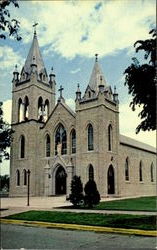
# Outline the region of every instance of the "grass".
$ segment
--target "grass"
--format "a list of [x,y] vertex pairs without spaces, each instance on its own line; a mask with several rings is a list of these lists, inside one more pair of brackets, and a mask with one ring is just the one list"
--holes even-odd
[[44,211],[29,211],[27,212],[21,213],[5,217],[7,219],[25,220],[30,221],[38,221],[47,222],[60,223],[73,224],[84,225],[101,226],[106,227],[125,228],[136,229],[151,230],[155,230],[156,228],[156,217],[154,216],[131,215],[126,215],[122,214],[118,215],[111,215],[88,213],[80,213],[66,212]]
[[[156,197],[154,196],[152,197],[147,197],[133,198],[120,200],[110,201],[101,202],[96,206],[92,208],[95,210],[116,210],[133,211],[148,211],[153,212],[157,211],[156,206]],[[64,208],[68,208],[75,209],[72,205],[70,206],[64,206]],[[79,208],[84,209],[89,209],[86,207],[82,206]]]
[[102,202],[98,205],[94,208],[96,209],[103,210],[118,210],[135,211],[156,211],[156,197],[154,196],[152,197],[145,197],[135,198],[120,200],[112,201]]

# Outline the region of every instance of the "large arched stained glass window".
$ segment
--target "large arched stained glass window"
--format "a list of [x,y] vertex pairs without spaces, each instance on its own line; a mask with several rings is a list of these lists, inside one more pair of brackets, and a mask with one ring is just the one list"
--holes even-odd
[[67,154],[67,134],[65,129],[63,125],[61,124],[59,124],[55,134],[55,154],[63,154],[61,155]]
[[50,137],[47,133],[46,138],[46,157],[50,157]]
[[125,180],[128,181],[129,181],[129,160],[127,156],[125,163]]
[[20,158],[25,158],[25,137],[22,135],[20,139]]
[[93,140],[93,127],[90,123],[88,126],[88,150],[90,151],[94,149]]
[[76,153],[76,132],[74,128],[71,132],[71,153],[73,153],[71,154]]

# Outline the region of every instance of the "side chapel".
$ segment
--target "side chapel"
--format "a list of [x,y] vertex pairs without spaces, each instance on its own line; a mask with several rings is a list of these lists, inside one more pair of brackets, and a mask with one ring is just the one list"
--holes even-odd
[[90,178],[94,179],[101,196],[104,197],[111,195],[116,196],[155,195],[156,189],[156,151],[153,147],[124,136],[119,133],[119,107],[118,94],[106,82],[96,55],[94,65],[90,79],[84,94],[81,93],[79,85],[76,91],[75,108],[75,112],[67,105],[62,94],[63,88],[59,87],[60,95],[57,101],[55,100],[56,92],[56,84],[55,75],[53,71],[48,75],[39,48],[36,31],[35,31],[31,47],[20,75],[16,66],[13,73],[12,100],[12,128],[14,131],[11,149],[10,176],[10,196],[27,196],[27,177],[28,169],[30,172],[30,196],[36,196],[69,195],[72,177],[76,175],[80,176],[84,186]]

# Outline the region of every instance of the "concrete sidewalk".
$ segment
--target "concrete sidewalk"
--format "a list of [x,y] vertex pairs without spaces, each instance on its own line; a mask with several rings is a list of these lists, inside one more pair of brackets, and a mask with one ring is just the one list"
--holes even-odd
[[[66,201],[66,196],[55,196],[53,197],[30,197],[30,206],[27,206],[27,197],[11,198],[1,198],[1,208],[2,210],[0,216],[1,217],[9,216],[10,215],[27,211],[32,210],[45,210],[54,211],[75,212],[94,213],[109,214],[124,214],[145,215],[156,215],[156,212],[135,211],[105,210],[91,210],[85,209],[87,210],[81,209],[63,209],[58,207],[68,206],[72,204],[68,201]],[[111,198],[104,198],[100,201],[118,200],[123,198],[113,198],[109,197]]]

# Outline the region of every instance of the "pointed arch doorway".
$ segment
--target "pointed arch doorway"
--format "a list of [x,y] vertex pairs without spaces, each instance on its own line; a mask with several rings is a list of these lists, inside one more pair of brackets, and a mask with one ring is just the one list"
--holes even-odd
[[115,180],[114,173],[114,169],[112,165],[110,165],[108,169],[107,179],[108,183],[108,194],[115,194]]
[[60,165],[59,165],[56,172],[55,177],[55,194],[57,195],[61,195],[66,194],[66,179],[67,175],[64,168]]

